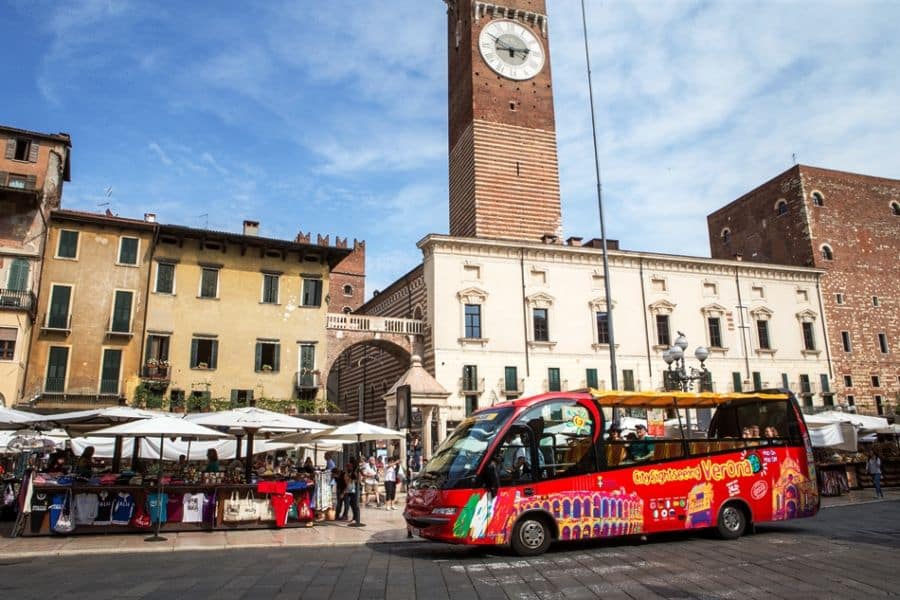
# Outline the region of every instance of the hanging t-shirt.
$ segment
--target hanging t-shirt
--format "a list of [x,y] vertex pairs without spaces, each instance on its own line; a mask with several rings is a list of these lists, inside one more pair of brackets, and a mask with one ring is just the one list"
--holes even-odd
[[206,524],[215,525],[217,515],[216,500],[216,494],[205,495],[203,502],[202,512],[203,516],[203,522]]
[[135,507],[134,497],[129,493],[125,492],[121,492],[114,498],[112,514],[112,524],[117,525],[128,525],[134,513]]
[[74,496],[74,520],[76,525],[92,525],[98,513],[98,498],[96,494],[92,493],[79,493]]
[[161,494],[154,493],[148,495],[146,499],[145,505],[150,517],[151,523],[157,523],[155,522],[165,523],[167,520],[167,512],[168,494],[163,493]]
[[202,493],[191,494],[193,493],[187,493],[183,495],[182,504],[183,509],[182,518],[182,522],[187,523],[198,523],[202,522],[203,510],[203,506],[206,496]]
[[94,525],[110,525],[112,517],[113,498],[108,491],[103,491],[98,494],[97,514],[93,522]]
[[182,494],[169,494],[166,509],[167,522],[183,522],[183,498]]
[[49,494],[45,492],[35,492],[32,496],[31,503],[30,528],[32,533],[40,533],[42,525],[45,519],[50,506],[51,499]]
[[275,521],[276,527],[284,527],[288,519],[290,509],[294,504],[293,499],[293,495],[289,493],[283,494],[274,494],[270,496],[270,499],[275,517]]
[[60,516],[66,508],[68,501],[68,495],[64,493],[62,494],[54,494],[52,497],[49,509],[50,523],[50,529],[53,530]]

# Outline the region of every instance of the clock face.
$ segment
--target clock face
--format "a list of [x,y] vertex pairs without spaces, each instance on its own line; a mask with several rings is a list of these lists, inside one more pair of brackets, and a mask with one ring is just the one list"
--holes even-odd
[[482,30],[479,37],[479,49],[486,63],[498,74],[513,80],[527,80],[538,74],[543,67],[545,60],[543,48],[540,42],[531,30],[515,21],[502,19],[489,22]]

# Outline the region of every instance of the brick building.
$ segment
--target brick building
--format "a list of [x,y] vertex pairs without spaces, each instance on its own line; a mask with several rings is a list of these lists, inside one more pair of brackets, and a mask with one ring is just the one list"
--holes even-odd
[[861,411],[886,414],[896,410],[900,392],[900,181],[801,165],[796,165],[708,216],[709,239],[713,258],[731,258],[740,254],[745,261],[785,264],[825,269],[820,294],[827,327],[827,344],[822,348],[832,366],[831,380],[815,382],[821,387],[831,385],[841,404],[858,407]]

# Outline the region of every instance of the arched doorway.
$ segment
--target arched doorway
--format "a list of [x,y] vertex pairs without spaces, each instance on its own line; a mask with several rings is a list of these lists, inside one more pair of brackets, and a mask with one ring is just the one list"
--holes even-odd
[[411,357],[409,350],[391,341],[376,339],[372,339],[356,343],[344,349],[331,364],[326,385],[326,398],[331,408],[347,414],[354,420],[362,420],[373,424],[392,428],[393,424],[387,423],[385,405],[383,395],[409,367]]

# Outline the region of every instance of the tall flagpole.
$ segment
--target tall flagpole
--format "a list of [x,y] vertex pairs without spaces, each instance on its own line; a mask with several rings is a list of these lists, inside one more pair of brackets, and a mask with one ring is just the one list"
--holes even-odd
[[[609,342],[611,389],[616,390],[618,386],[615,341],[613,322],[613,303],[611,293],[611,286],[608,259],[608,252],[602,196],[602,190],[599,161],[593,92],[587,29],[587,25],[584,0],[581,3],[583,23],[584,40],[590,100],[593,141],[597,187],[597,197],[599,210],[601,233],[603,266],[607,312],[607,319]],[[614,416],[614,420],[618,420],[617,412]]]

